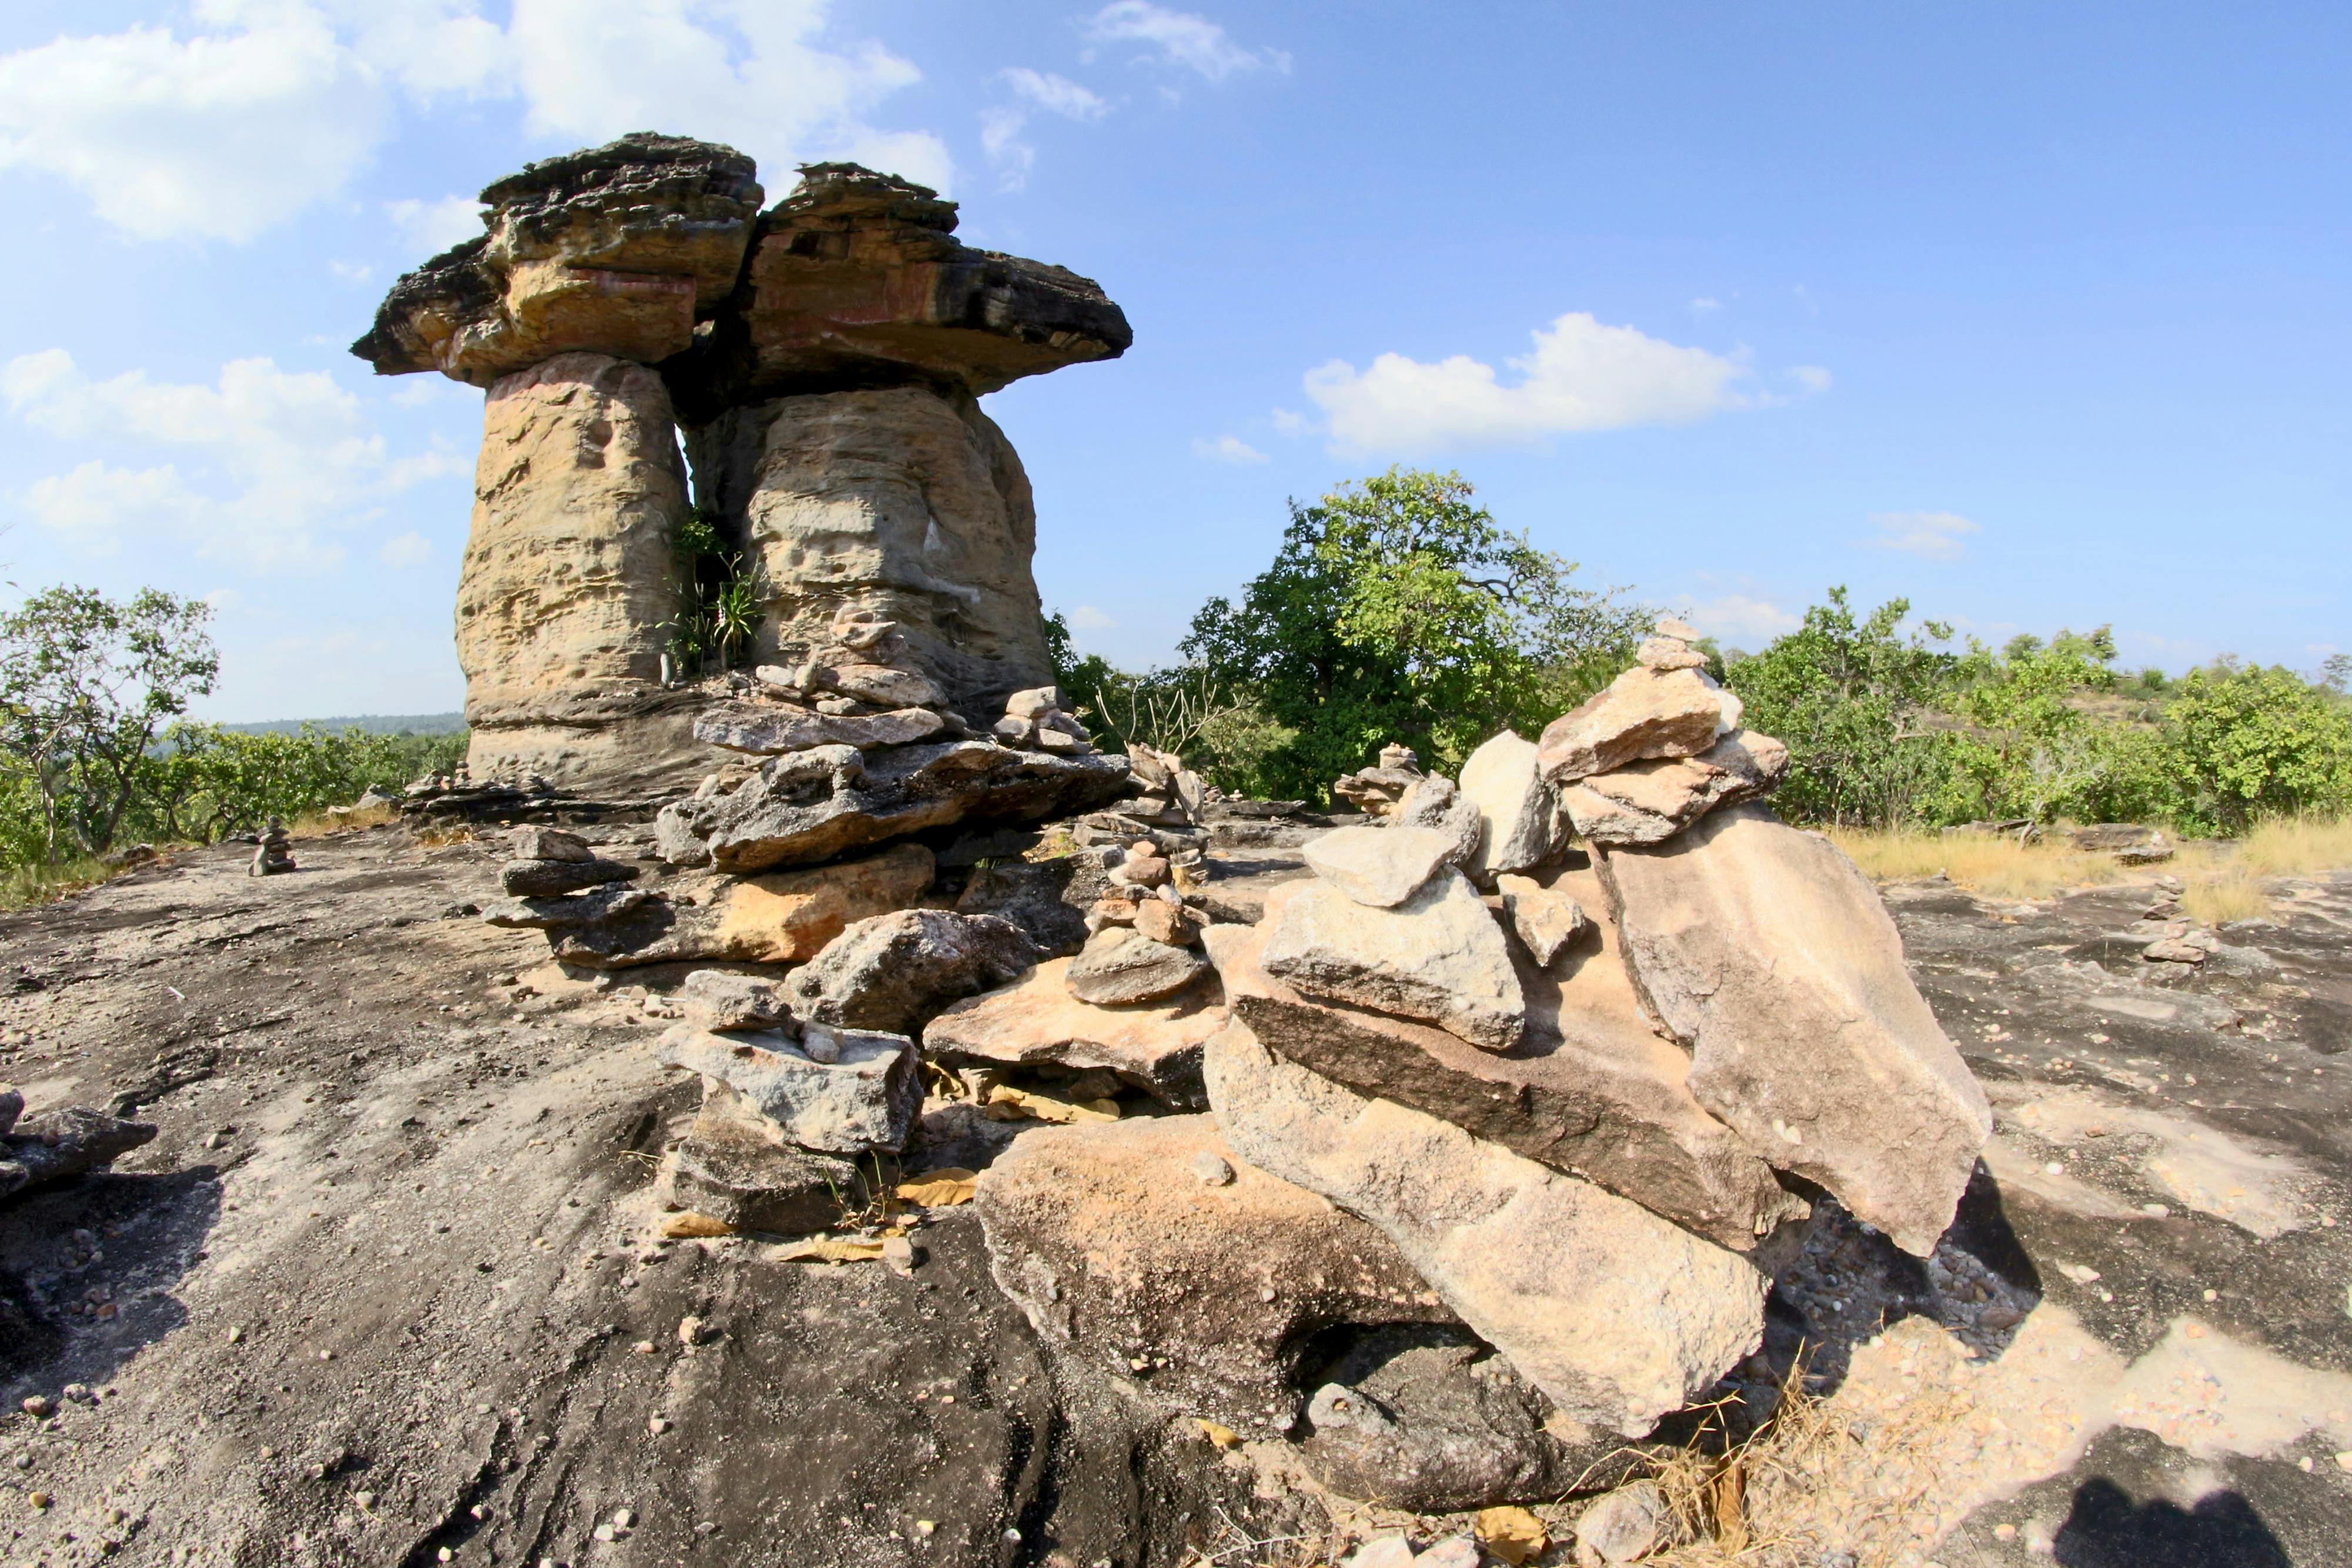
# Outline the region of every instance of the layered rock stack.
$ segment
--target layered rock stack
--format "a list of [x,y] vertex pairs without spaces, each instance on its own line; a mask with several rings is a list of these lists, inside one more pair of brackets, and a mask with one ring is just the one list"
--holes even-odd
[[[679,529],[698,504],[759,602],[746,655],[820,712],[835,699],[884,707],[945,706],[986,730],[1011,696],[1050,679],[1033,577],[1034,507],[1017,455],[975,400],[1019,378],[1123,352],[1132,338],[1123,316],[1093,282],[1057,267],[966,247],[952,237],[957,209],[925,188],[848,164],[807,165],[794,193],[766,212],[752,160],[722,145],[643,133],[530,166],[483,191],[486,231],[398,280],[353,351],[387,375],[434,371],[486,389],[485,438],[457,612],[477,776],[540,772],[561,787],[617,795],[690,780],[702,768],[691,733],[711,694],[678,685],[670,644],[696,569],[679,559]],[[889,626],[895,657],[877,660],[861,627]]]
[[[1821,1192],[1922,1257],[1950,1223],[1991,1124],[1987,1102],[1907,977],[1896,933],[1867,881],[1826,839],[1783,826],[1761,802],[1787,764],[1780,743],[1739,728],[1739,704],[1706,676],[1688,627],[1663,622],[1632,670],[1530,742],[1506,732],[1467,759],[1460,786],[1390,753],[1344,790],[1380,820],[1328,832],[1305,849],[1311,878],[1276,890],[1257,924],[1199,930],[1228,1018],[1202,1046],[1203,1087],[1213,1115],[1188,1133],[1071,1126],[1024,1138],[978,1184],[998,1278],[1049,1339],[1178,1411],[1294,1439],[1332,1486],[1373,1476],[1390,1500],[1425,1508],[1504,1501],[1697,1398],[1760,1343],[1766,1291],[1801,1247]],[[1049,1188],[1181,1155],[1213,1158],[1329,1201],[1355,1223],[1306,1241],[1319,1294],[1260,1249],[1287,1245],[1265,1197],[1241,1205],[1167,1176],[1112,1239],[1072,1233]],[[1357,1350],[1320,1369],[1279,1347],[1308,1333]],[[1402,1277],[1420,1284],[1370,1303],[1329,1284]],[[1178,1317],[1206,1306],[1223,1339],[1184,1338]],[[1482,1372],[1438,1374],[1435,1345]],[[1132,1343],[1146,1325],[1166,1333],[1147,1357]],[[1221,1253],[1193,1231],[1234,1227]]]
[[258,838],[257,851],[248,867],[248,875],[258,877],[293,873],[298,868],[290,849],[290,838],[282,821],[274,817],[269,819]]

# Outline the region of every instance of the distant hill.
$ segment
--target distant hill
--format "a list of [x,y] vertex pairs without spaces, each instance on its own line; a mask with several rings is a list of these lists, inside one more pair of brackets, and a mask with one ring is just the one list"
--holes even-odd
[[313,725],[332,733],[353,727],[373,734],[432,736],[462,733],[467,727],[461,712],[425,715],[394,716],[365,715],[297,720],[283,720],[221,725],[220,729],[241,734],[289,734],[298,732],[306,725]]

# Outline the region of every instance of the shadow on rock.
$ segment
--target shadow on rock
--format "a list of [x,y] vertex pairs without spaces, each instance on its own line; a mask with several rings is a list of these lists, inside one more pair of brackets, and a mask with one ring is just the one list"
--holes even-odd
[[2137,1504],[2123,1488],[2101,1477],[2076,1490],[2071,1513],[2052,1543],[2055,1561],[2066,1568],[2292,1568],[2288,1552],[2249,1502],[2236,1492],[2224,1490],[2207,1495],[2189,1510],[2161,1497]]
[[185,1322],[187,1312],[169,1292],[197,1261],[221,1210],[220,1172],[208,1165],[163,1175],[98,1174],[30,1193],[0,1211],[0,1381],[103,1384],[137,1354]]

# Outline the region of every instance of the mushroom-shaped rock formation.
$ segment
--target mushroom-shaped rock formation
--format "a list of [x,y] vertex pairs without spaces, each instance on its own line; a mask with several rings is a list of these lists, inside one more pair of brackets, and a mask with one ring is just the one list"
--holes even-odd
[[[965,246],[953,238],[956,206],[926,188],[849,164],[809,164],[793,193],[763,214],[753,161],[727,146],[638,132],[608,145],[537,162],[484,190],[486,232],[398,280],[352,351],[386,375],[434,371],[487,389],[486,435],[457,607],[475,775],[539,774],[570,789],[635,794],[698,778],[709,764],[693,720],[723,695],[706,677],[758,665],[788,674],[783,689],[837,703],[879,683],[987,728],[1011,694],[1051,682],[1032,566],[1035,527],[1030,486],[1013,446],[975,400],[1021,377],[1123,353],[1132,338],[1124,316],[1096,284],[1066,269]],[[887,658],[844,635],[843,626],[889,626]],[[719,571],[733,619],[722,638],[711,619]]]

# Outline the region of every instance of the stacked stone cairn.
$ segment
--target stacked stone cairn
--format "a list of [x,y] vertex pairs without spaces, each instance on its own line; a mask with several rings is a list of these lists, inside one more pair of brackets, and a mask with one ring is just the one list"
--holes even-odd
[[257,848],[248,868],[249,876],[258,877],[291,873],[299,869],[290,850],[290,840],[283,821],[271,816],[258,838]]
[[[1254,1436],[1286,1435],[1334,1490],[1420,1509],[1478,1507],[1556,1492],[1594,1458],[1700,1397],[1761,1343],[1765,1293],[1801,1249],[1818,1205],[1832,1201],[1922,1258],[1951,1222],[1991,1124],[1987,1101],[1908,978],[1895,929],[1868,881],[1826,839],[1783,825],[1761,801],[1787,765],[1780,743],[1739,728],[1739,704],[1706,675],[1689,627],[1665,620],[1617,681],[1529,741],[1506,731],[1467,758],[1457,784],[1392,749],[1340,789],[1376,820],[1331,831],[1305,846],[1308,877],[1276,889],[1252,926],[1146,915],[1155,856],[1135,853],[1131,925],[1100,904],[1103,972],[1124,973],[1132,947],[1202,944],[1225,1018],[1202,1043],[1202,1085],[1212,1114],[1053,1128],[1024,1136],[981,1176],[977,1193],[997,1279],[1051,1343],[1163,1408]],[[1003,992],[958,1004],[926,1037],[954,1047],[958,1016],[993,1010]]]

